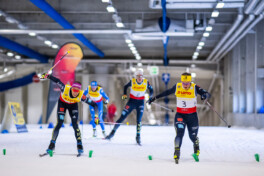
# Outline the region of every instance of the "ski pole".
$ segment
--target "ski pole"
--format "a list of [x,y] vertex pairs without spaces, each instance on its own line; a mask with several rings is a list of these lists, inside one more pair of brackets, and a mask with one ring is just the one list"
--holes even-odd
[[66,54],[64,54],[61,58],[53,67],[49,69],[48,73],[55,68],[58,63],[68,54],[69,54],[69,51],[67,51]]
[[158,106],[164,109],[168,110],[172,112],[174,112],[174,110],[166,107],[154,102],[151,103],[156,104],[154,105]]
[[205,101],[209,107],[213,110],[222,121],[224,121],[228,128],[232,127],[230,126],[232,125],[228,125],[227,121],[222,117],[220,115],[214,108],[206,99]]

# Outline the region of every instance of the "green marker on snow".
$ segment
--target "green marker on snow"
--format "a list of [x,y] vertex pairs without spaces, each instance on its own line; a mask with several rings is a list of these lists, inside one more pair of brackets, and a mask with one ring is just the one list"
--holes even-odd
[[193,157],[196,162],[199,162],[199,158],[197,154],[195,153],[191,155],[193,156]]
[[150,154],[148,157],[149,160],[152,160],[152,156]]
[[89,158],[92,158],[93,150],[90,150],[89,153]]
[[259,154],[255,153],[257,154],[254,155],[257,162],[259,162]]

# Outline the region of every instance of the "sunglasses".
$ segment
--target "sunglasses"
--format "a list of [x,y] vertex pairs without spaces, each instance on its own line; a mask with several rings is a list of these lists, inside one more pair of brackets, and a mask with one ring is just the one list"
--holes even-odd
[[143,78],[143,75],[138,75],[135,77],[142,78]]
[[80,92],[80,90],[78,89],[72,89],[73,92]]
[[190,82],[182,82],[182,84],[188,86],[186,85],[190,85]]

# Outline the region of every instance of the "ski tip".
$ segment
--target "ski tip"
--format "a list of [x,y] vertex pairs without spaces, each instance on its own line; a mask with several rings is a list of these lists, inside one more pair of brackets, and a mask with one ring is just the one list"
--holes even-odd
[[39,154],[39,157],[43,157],[49,154],[47,153],[42,153],[44,154]]

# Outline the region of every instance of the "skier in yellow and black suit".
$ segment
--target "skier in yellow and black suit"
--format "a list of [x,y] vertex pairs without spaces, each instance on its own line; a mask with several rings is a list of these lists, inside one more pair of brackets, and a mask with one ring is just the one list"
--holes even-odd
[[174,158],[177,164],[180,157],[180,149],[186,126],[187,126],[190,138],[194,145],[194,153],[198,158],[200,151],[199,146],[198,131],[199,125],[198,118],[196,110],[197,100],[197,94],[201,95],[201,99],[204,100],[207,98],[210,98],[211,95],[205,90],[201,88],[197,85],[191,81],[191,73],[183,73],[181,76],[181,83],[175,84],[172,88],[167,90],[160,94],[150,99],[148,102],[150,104],[157,99],[171,94],[175,94],[177,101],[177,112],[175,116],[174,126],[176,131],[175,144],[175,149]]
[[84,95],[84,91],[82,90],[81,89],[81,83],[77,82],[74,82],[73,85],[64,85],[60,80],[53,76],[45,73],[42,75],[42,79],[44,79],[48,78],[53,81],[57,84],[61,91],[60,97],[58,101],[57,116],[57,124],[53,130],[52,137],[52,139],[49,146],[47,150],[47,154],[49,151],[53,151],[55,148],[55,143],[59,133],[59,131],[64,121],[66,110],[67,109],[68,109],[72,122],[72,124],[77,142],[77,149],[79,154],[83,153],[83,148],[80,129],[79,130],[78,123],[78,102],[82,101],[86,103],[95,107],[97,107],[96,103]]
[[142,70],[138,70],[135,75],[136,75],[136,78],[134,78],[130,81],[124,87],[124,93],[122,97],[123,100],[128,98],[127,97],[127,88],[131,86],[130,94],[130,98],[122,112],[122,113],[121,117],[117,120],[115,125],[113,129],[110,134],[105,138],[109,140],[114,136],[114,135],[116,131],[120,125],[126,118],[131,112],[132,110],[136,109],[137,111],[137,130],[136,141],[138,145],[141,145],[140,135],[141,127],[141,120],[143,115],[144,109],[144,103],[145,93],[148,88],[150,95],[148,96],[152,97],[153,93],[153,89],[147,79],[143,78],[143,72]]

